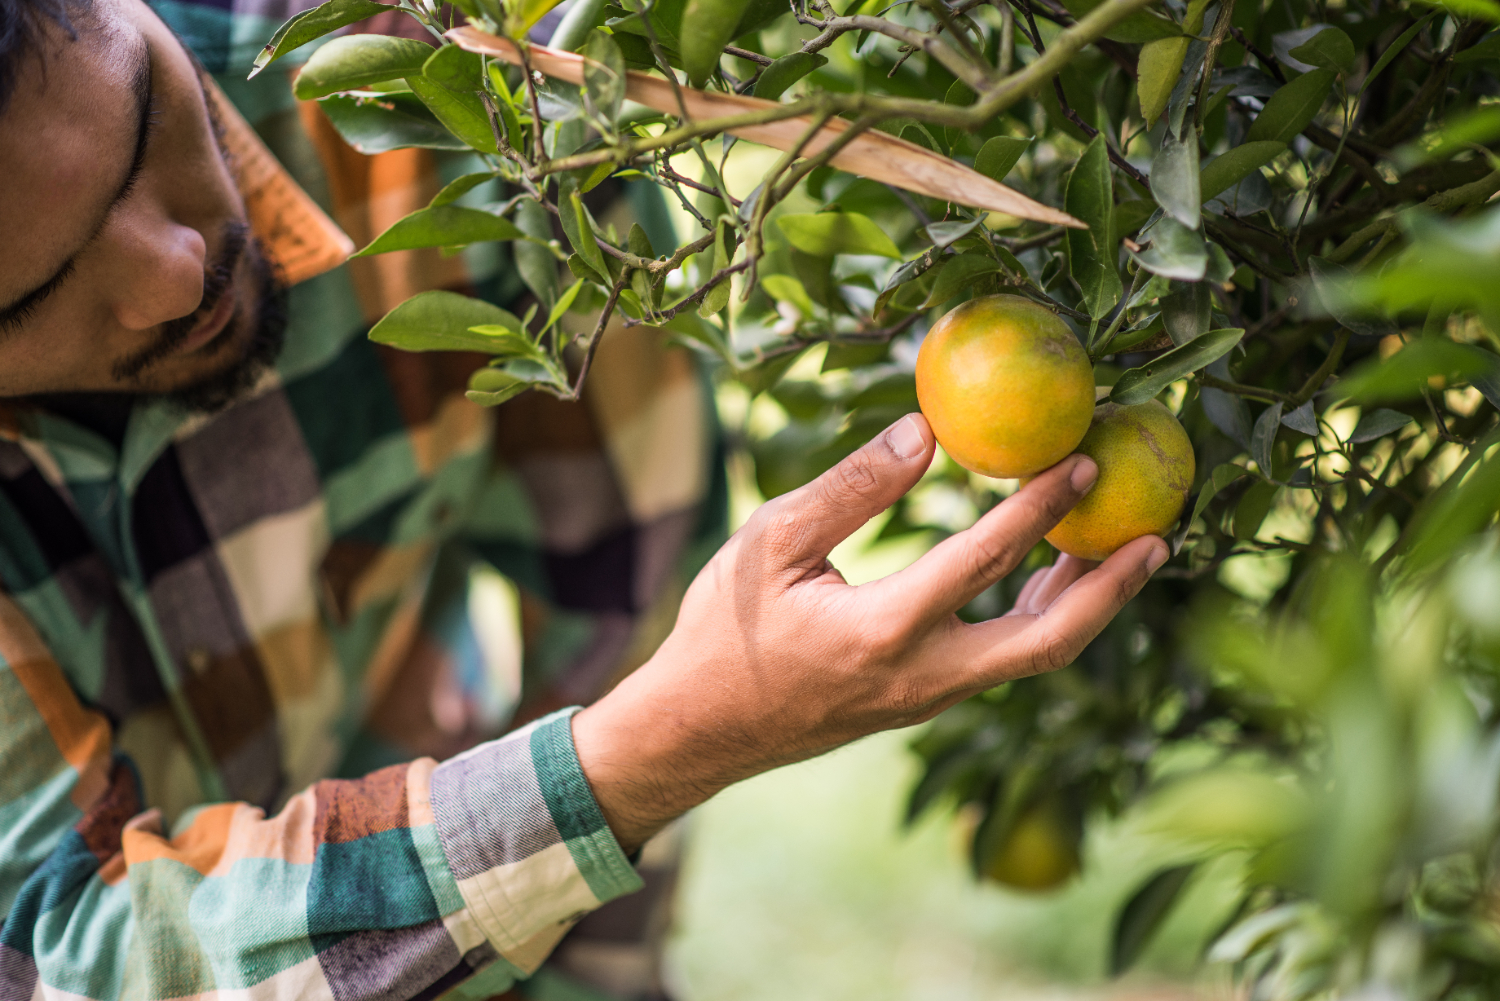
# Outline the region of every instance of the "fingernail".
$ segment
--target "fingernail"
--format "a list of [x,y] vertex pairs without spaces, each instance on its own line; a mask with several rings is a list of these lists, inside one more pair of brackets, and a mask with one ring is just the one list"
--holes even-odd
[[911,417],[907,416],[891,427],[886,434],[887,443],[895,454],[902,460],[910,459],[925,451],[925,440],[921,431]]
[[1164,544],[1159,544],[1152,547],[1146,558],[1146,565],[1149,573],[1153,573],[1166,562],[1170,554],[1167,548]]
[[1081,494],[1087,492],[1094,484],[1098,475],[1098,468],[1095,462],[1087,457],[1083,457],[1076,464],[1070,474],[1070,483],[1075,490]]

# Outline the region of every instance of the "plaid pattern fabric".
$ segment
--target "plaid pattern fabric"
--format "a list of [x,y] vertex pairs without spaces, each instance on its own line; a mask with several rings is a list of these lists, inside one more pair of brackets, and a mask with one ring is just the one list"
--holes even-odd
[[[355,261],[293,286],[286,351],[252,393],[211,418],[186,415],[162,400],[137,402],[120,445],[52,412],[0,407],[0,1001],[47,997],[164,999],[208,995],[382,999],[487,997],[534,970],[577,918],[641,884],[600,817],[572,750],[569,710],[554,712],[499,740],[470,746],[504,722],[494,689],[504,671],[475,583],[492,567],[516,584],[525,670],[523,715],[587,700],[647,657],[670,626],[684,580],[718,540],[723,501],[710,399],[689,357],[646,328],[609,331],[582,404],[529,394],[487,412],[461,396],[476,356],[406,354],[371,344],[362,333],[386,307],[421,288],[452,287],[507,301],[519,288],[501,251],[488,246],[446,259],[433,250]],[[290,95],[285,72],[244,81],[249,59],[284,17],[309,4],[158,0],[154,5],[198,55],[288,173],[260,181],[283,193],[300,187],[360,243],[473,164],[416,150],[358,157]],[[274,255],[313,254],[307,224],[287,234],[287,212],[256,211],[252,223]]]

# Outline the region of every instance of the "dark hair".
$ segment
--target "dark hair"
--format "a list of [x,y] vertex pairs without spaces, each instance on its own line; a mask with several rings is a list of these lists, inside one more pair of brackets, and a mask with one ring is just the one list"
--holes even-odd
[[4,109],[13,91],[23,60],[30,56],[41,57],[36,50],[48,22],[60,27],[72,38],[78,37],[68,14],[70,10],[86,10],[90,5],[89,0],[0,0],[0,113]]

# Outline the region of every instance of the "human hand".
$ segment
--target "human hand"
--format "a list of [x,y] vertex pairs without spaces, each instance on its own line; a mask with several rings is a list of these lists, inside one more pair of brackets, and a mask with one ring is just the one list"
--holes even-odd
[[1100,565],[1067,555],[1030,577],[1012,611],[988,622],[965,624],[955,612],[1010,571],[1092,486],[1098,469],[1086,456],[1072,455],[1037,477],[966,530],[948,538],[898,574],[851,587],[827,559],[834,546],[913,487],[931,462],[935,444],[924,417],[913,413],[813,482],[762,506],[699,574],[686,594],[674,630],[654,657],[598,702],[575,716],[572,731],[582,767],[609,824],[629,851],[670,820],[733,782],[825,751],[870,733],[925,721],[956,702],[999,683],[1068,665],[1168,557],[1166,544],[1154,535],[1136,539]]

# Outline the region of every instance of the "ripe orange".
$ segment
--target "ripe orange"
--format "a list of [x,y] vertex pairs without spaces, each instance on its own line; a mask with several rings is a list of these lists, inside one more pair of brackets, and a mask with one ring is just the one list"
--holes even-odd
[[1127,543],[1145,534],[1164,535],[1179,518],[1194,478],[1195,463],[1191,442],[1175,416],[1157,400],[1127,407],[1104,401],[1095,408],[1092,423],[1076,450],[1093,458],[1099,467],[1098,479],[1090,492],[1045,538],[1060,551],[1091,560],[1102,560]]
[[1052,890],[1065,882],[1080,869],[1078,851],[1055,803],[1045,801],[1032,807],[1019,817],[984,869],[989,878],[1013,888],[1032,891]]
[[970,300],[946,314],[933,327],[920,347],[915,373],[918,401],[939,443],[961,466],[984,475],[1002,478],[1029,476],[1048,468],[1072,452],[1087,431],[1093,409],[1094,376],[1086,352],[1068,327],[1051,310],[1016,295],[993,295]]

